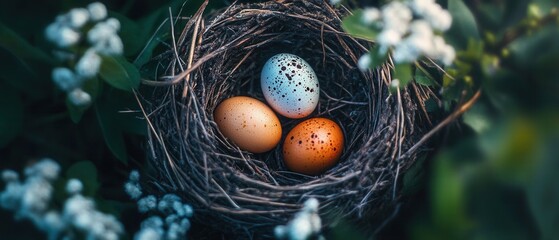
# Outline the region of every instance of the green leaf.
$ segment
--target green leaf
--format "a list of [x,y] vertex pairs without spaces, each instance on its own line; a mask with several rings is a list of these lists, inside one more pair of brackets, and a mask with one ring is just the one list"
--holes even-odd
[[42,63],[50,65],[53,61],[50,56],[38,48],[34,47],[23,38],[18,35],[18,34],[7,27],[4,24],[0,23],[0,48],[4,48],[9,51],[15,56],[21,60],[26,59],[40,60]]
[[139,86],[140,82],[140,74],[138,70],[134,65],[130,63],[125,59],[121,57],[109,56],[102,56],[102,63],[100,71],[100,75],[102,79],[115,88],[127,91],[131,91]]
[[71,120],[75,123],[79,123],[81,120],[83,116],[89,107],[90,106],[77,106],[72,103],[67,97],[65,101],[65,102],[67,109],[69,115]]
[[452,16],[453,20],[451,28],[448,35],[451,39],[450,38],[451,42],[456,43],[452,45],[459,46],[465,48],[468,40],[472,38],[476,40],[480,40],[480,36],[477,24],[473,14],[466,4],[461,0],[448,0],[448,10]]
[[537,168],[535,176],[530,184],[527,188],[528,198],[528,202],[534,217],[542,235],[542,239],[559,239],[559,227],[559,205],[557,204],[559,201],[559,176],[557,173],[557,169],[559,169],[559,161],[557,161],[557,156],[559,156],[559,138],[555,137],[545,144],[542,152],[545,159],[542,162]]
[[406,171],[404,175],[403,180],[402,194],[405,196],[409,196],[414,194],[418,192],[422,188],[425,183],[424,179],[425,173],[424,169],[425,167],[424,160],[425,162],[426,157],[421,157],[416,160],[410,168]]
[[412,65],[407,63],[403,63],[405,64],[399,64],[395,65],[395,67],[393,79],[398,79],[400,83],[400,88],[404,88],[412,81],[413,77]]
[[419,84],[424,86],[428,86],[428,87],[437,85],[433,77],[424,69],[419,67],[415,72],[414,80]]
[[441,155],[435,163],[435,167],[434,174],[431,185],[432,191],[431,193],[434,223],[438,226],[443,226],[447,229],[463,229],[469,226],[469,221],[466,216],[465,201],[465,181],[460,176],[462,175],[452,165],[450,156],[446,155]]
[[66,175],[69,180],[73,178],[81,180],[84,186],[84,192],[83,190],[84,195],[90,196],[94,196],[97,191],[99,187],[99,183],[97,177],[97,171],[96,167],[92,162],[88,161],[81,161],[74,164],[66,171]]
[[370,26],[365,25],[361,20],[363,14],[363,10],[356,10],[353,15],[348,16],[343,19],[342,26],[345,31],[351,35],[355,37],[365,39],[371,41],[375,41],[378,32]]
[[17,92],[12,90],[12,88],[0,83],[0,149],[4,147],[9,143],[16,137],[17,137],[22,129],[22,125],[24,113],[23,104],[21,99]]
[[97,102],[95,109],[99,125],[100,125],[105,142],[110,150],[117,159],[126,164],[127,162],[127,153],[125,144],[121,128],[119,126],[117,121],[114,116],[115,116],[116,112],[112,106],[110,101],[106,101],[106,99],[103,99]]
[[479,134],[483,133],[490,129],[492,123],[487,109],[484,104],[479,102],[474,104],[471,109],[464,113],[463,118],[463,122]]

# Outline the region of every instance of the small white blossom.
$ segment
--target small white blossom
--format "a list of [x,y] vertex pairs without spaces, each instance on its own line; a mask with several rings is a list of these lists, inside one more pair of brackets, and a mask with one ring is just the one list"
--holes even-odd
[[52,78],[57,87],[64,91],[69,91],[80,86],[81,82],[78,76],[75,75],[70,69],[62,67],[58,67],[60,68],[54,68],[52,72]]
[[184,207],[185,215],[185,216],[189,218],[192,217],[194,212],[192,206],[188,204],[184,204],[183,207]]
[[91,95],[79,88],[77,88],[68,93],[68,99],[70,102],[71,103],[76,106],[89,106],[87,105],[91,104],[91,99],[92,101]]
[[372,63],[372,59],[370,55],[371,54],[365,54],[361,56],[358,61],[358,68],[362,71],[367,71],[371,65]]
[[[123,231],[122,224],[115,219],[114,216],[105,214],[96,210],[92,199],[84,197],[77,193],[65,201],[62,212],[50,209],[54,205],[50,203],[54,189],[52,182],[56,180],[60,167],[57,163],[50,159],[44,159],[26,168],[25,173],[26,178],[23,183],[18,180],[8,182],[4,191],[0,192],[0,206],[6,208],[15,212],[18,217],[25,218],[31,220],[39,229],[44,231],[48,235],[49,239],[74,239],[78,230],[87,239],[114,240],[118,240],[120,235]],[[81,182],[74,180],[70,180],[67,185],[69,192],[76,192],[81,186]]]
[[129,182],[125,184],[125,192],[133,199],[138,199],[142,195],[142,191],[140,186],[139,185],[134,183]]
[[412,18],[412,13],[410,9],[406,5],[401,2],[397,1],[393,1],[386,5],[382,9],[382,17],[385,31],[389,30],[398,32],[400,36],[404,34],[408,31],[408,25]]
[[115,32],[119,31],[121,26],[119,20],[115,18],[110,18],[106,20],[105,19],[105,24],[113,29],[114,29]]
[[19,180],[19,176],[18,173],[12,170],[5,170],[3,171],[2,172],[2,179],[3,181],[8,183],[10,182],[14,182]]
[[89,13],[86,9],[82,8],[75,8],[71,10],[67,14],[69,22],[68,20],[68,22],[71,27],[76,28],[80,28],[84,26],[87,22],[89,19]]
[[408,63],[416,61],[420,56],[420,53],[417,48],[412,41],[406,40],[401,43],[395,48],[394,49],[392,53],[392,57],[395,63]]
[[73,195],[74,194],[76,194],[81,193],[83,189],[83,184],[80,180],[76,179],[71,179],[67,182],[66,187],[67,194],[68,193]]
[[400,81],[397,79],[393,79],[390,84],[392,88],[399,88],[400,84]]
[[158,240],[162,239],[162,231],[158,231],[157,229],[149,228],[143,228],[134,236],[134,240]]
[[133,182],[139,182],[140,178],[140,175],[138,171],[136,170],[134,170],[130,172],[129,176],[129,180]]
[[153,210],[157,208],[157,200],[155,196],[151,195],[147,196],[138,200],[138,208],[139,212],[144,213]]
[[42,213],[48,209],[48,205],[52,196],[53,188],[49,182],[43,178],[37,177],[30,178],[26,184],[26,188],[23,194],[22,199],[22,213],[29,213],[33,212]]
[[452,18],[449,12],[444,9],[438,4],[433,0],[413,0],[410,2],[410,6],[416,14],[424,18],[428,22],[429,22],[434,29],[441,31],[445,31],[449,29],[452,22]]
[[385,54],[388,49],[392,46],[396,45],[401,41],[402,35],[397,31],[390,29],[385,29],[378,35],[377,40],[378,43],[381,47],[380,54]]
[[33,165],[26,168],[24,172],[26,176],[35,176],[42,177],[49,180],[53,180],[57,178],[60,171],[60,166],[53,160],[49,158],[46,158],[39,161]]
[[113,24],[110,24],[106,22],[98,22],[87,34],[87,38],[90,43],[93,44],[97,43],[99,41],[105,40],[117,34],[117,30]]
[[99,2],[96,2],[89,4],[87,7],[88,10],[92,20],[95,21],[99,21],[107,17],[107,10],[104,4],[103,4]]
[[88,49],[85,53],[76,64],[75,69],[76,73],[81,77],[87,78],[91,78],[96,76],[100,69],[102,60],[100,56],[92,49]]
[[321,229],[321,220],[318,214],[318,208],[319,204],[317,199],[311,198],[305,202],[302,210],[296,214],[294,218],[288,224],[284,226],[277,226],[274,231],[276,238],[280,239],[299,240],[303,240],[308,239],[319,234]]
[[99,41],[94,44],[93,48],[100,53],[108,55],[115,55],[122,54],[123,52],[124,46],[121,39],[116,35],[114,35],[110,37]]
[[53,30],[47,28],[47,35],[48,35],[53,38],[52,42],[56,43],[59,47],[69,47],[74,45],[78,43],[81,37],[79,32],[76,31],[66,26],[54,26]]
[[343,1],[341,0],[330,0],[330,4],[335,5],[337,5],[341,3]]
[[364,9],[363,12],[361,21],[365,24],[369,25],[373,23],[381,18],[381,13],[378,8],[370,7]]

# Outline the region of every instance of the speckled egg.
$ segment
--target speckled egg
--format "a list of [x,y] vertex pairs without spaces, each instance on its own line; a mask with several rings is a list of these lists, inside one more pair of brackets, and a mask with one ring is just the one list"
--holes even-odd
[[319,99],[319,82],[315,73],[309,64],[301,58],[292,54],[282,53],[271,57],[264,65],[261,75],[261,86],[265,99],[275,111],[284,116],[291,118],[302,118],[311,114],[317,106]]
[[221,133],[227,138],[237,145],[240,149],[255,153],[262,153],[271,150],[278,144],[281,139],[282,129],[280,122],[275,113],[265,103],[253,98],[241,96],[237,96],[225,100],[218,105],[214,111],[214,119]]
[[344,144],[344,138],[343,131],[337,123],[331,120],[324,118],[311,118],[300,123],[293,128],[286,136],[283,146],[283,156],[286,167],[291,171],[309,175],[317,175],[322,173],[335,165],[341,156]]

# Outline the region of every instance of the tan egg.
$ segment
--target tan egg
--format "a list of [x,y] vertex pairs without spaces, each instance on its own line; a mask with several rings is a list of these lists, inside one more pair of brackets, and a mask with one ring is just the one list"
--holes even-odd
[[281,138],[282,130],[280,122],[272,109],[262,102],[253,98],[241,96],[237,96],[225,100],[217,106],[214,112],[214,120],[217,124],[220,131],[223,135],[237,145],[240,149],[249,151],[255,153],[262,153],[273,149],[279,142]]
[[337,123],[331,120],[324,118],[312,118],[302,122],[297,125],[287,134],[283,147],[283,153],[284,161],[288,169],[292,171],[309,175],[317,175],[322,173],[335,165],[338,161],[341,155],[344,144],[344,137],[343,132]]

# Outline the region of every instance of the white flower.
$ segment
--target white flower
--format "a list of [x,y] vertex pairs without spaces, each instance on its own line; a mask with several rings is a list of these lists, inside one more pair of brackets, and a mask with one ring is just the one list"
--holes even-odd
[[115,32],[117,32],[119,31],[121,26],[119,20],[115,18],[110,18],[105,21],[105,24],[113,29],[114,29]]
[[66,187],[66,189],[67,193],[71,194],[73,194],[71,195],[80,193],[83,189],[83,184],[80,180],[76,179],[71,179],[67,182]]
[[392,88],[399,88],[400,84],[400,83],[399,79],[393,79],[390,84]]
[[157,200],[155,196],[151,195],[148,196],[143,198],[142,197],[139,201],[138,199],[138,208],[139,212],[144,213],[153,210],[157,207]]
[[[385,29],[378,35],[377,40],[378,44],[382,47],[386,49],[387,49],[392,46],[396,45],[401,41],[402,35],[397,31],[390,29]],[[386,52],[381,52],[382,55]]]
[[62,26],[59,24],[54,23],[48,26],[46,30],[46,34],[48,39],[52,42],[56,44],[60,47],[67,47],[72,46],[78,43],[81,37],[79,32],[78,32],[67,26]]
[[321,229],[321,220],[318,214],[318,210],[319,204],[318,200],[311,198],[306,201],[302,210],[296,214],[294,218],[288,224],[284,226],[277,226],[274,230],[275,237],[279,239],[300,240],[309,239],[311,236],[319,234]]
[[289,225],[288,234],[288,238],[291,240],[305,240],[309,238],[313,233],[313,229],[308,217],[302,216],[301,216],[292,220],[292,221]]
[[336,5],[340,4],[342,0],[330,0],[330,4],[335,5]]
[[409,40],[405,40],[393,49],[392,56],[395,63],[407,63],[416,61],[420,56],[420,52],[419,52],[417,47],[410,41]]
[[87,22],[89,19],[89,13],[86,9],[82,8],[75,8],[71,10],[70,10],[67,15],[69,21],[68,22],[69,25],[74,28],[80,28],[84,26]]
[[138,199],[142,195],[142,191],[140,186],[139,185],[139,184],[131,182],[127,182],[124,187],[125,188],[125,192],[133,199]]
[[381,18],[381,14],[379,10],[378,9],[373,7],[364,8],[361,21],[365,24],[369,25],[373,23]]
[[435,29],[441,31],[445,31],[449,29],[452,22],[452,18],[449,12],[445,10],[438,4],[433,0],[412,0],[410,4],[411,7],[416,14],[422,17]]
[[140,175],[138,171],[136,170],[134,170],[130,172],[129,176],[129,180],[135,182],[139,182],[140,178]]
[[189,230],[191,225],[190,220],[189,220],[186,218],[185,218],[181,220],[180,225],[182,229],[184,229],[185,232]]
[[88,41],[92,44],[94,44],[99,41],[105,40],[117,34],[117,30],[113,24],[105,22],[98,22],[87,34]]
[[115,55],[122,54],[123,52],[123,48],[124,48],[121,38],[116,35],[114,35],[110,37],[109,38],[97,41],[94,45],[93,48],[100,53],[108,55]]
[[389,30],[398,32],[401,36],[407,32],[409,23],[412,19],[412,13],[410,9],[406,5],[401,2],[397,1],[393,1],[386,5],[382,9],[382,16],[384,24],[384,31]]
[[15,182],[19,180],[19,174],[16,172],[12,170],[5,170],[3,171],[2,172],[2,179],[3,181],[8,183],[13,182]]
[[78,87],[81,83],[80,78],[73,73],[70,69],[61,67],[53,69],[52,74],[52,78],[57,87],[64,91],[69,91],[73,89]]
[[107,17],[107,10],[104,4],[103,4],[99,2],[96,2],[89,4],[87,7],[88,10],[92,20],[95,21],[99,21]]
[[184,206],[185,216],[190,218],[191,217],[193,216],[194,211],[191,205],[187,204],[185,204],[184,203],[183,208]]
[[158,240],[162,239],[162,231],[158,231],[157,229],[149,228],[143,228],[134,236],[134,240]]
[[44,215],[42,221],[38,227],[42,229],[43,231],[47,232],[49,240],[50,239],[59,239],[59,236],[62,232],[67,227],[65,222],[63,220],[59,213],[53,210],[51,210]]
[[91,104],[91,95],[79,88],[77,88],[68,93],[68,99],[70,102],[71,103],[77,106],[89,106],[87,105]]
[[49,158],[44,158],[46,159],[43,159],[31,166],[26,168],[24,172],[26,176],[33,176],[42,177],[49,180],[53,180],[57,178],[60,171],[60,166],[53,160]]
[[428,22],[424,20],[415,20],[410,23],[410,32],[413,34],[422,36],[430,38],[432,38],[434,34],[432,29]]
[[141,223],[141,227],[144,228],[159,228],[163,227],[164,223],[162,219],[160,217],[156,216],[152,216],[152,217],[146,219]]
[[21,200],[23,195],[25,191],[26,190],[24,186],[18,182],[11,182],[6,185],[6,189],[2,192],[0,194],[0,206],[3,208],[15,211],[19,211],[21,204]]
[[22,197],[22,206],[21,213],[26,214],[40,213],[47,210],[52,194],[53,190],[52,186],[49,182],[42,178],[38,177],[35,177],[28,179],[25,185],[25,190]]
[[75,69],[78,76],[86,78],[91,78],[96,76],[100,69],[102,60],[100,56],[92,49],[88,49],[85,53],[76,64]]
[[363,71],[363,72],[368,70],[371,65],[372,60],[370,54],[365,54],[359,58],[358,62],[358,66],[359,70]]
[[410,6],[413,11],[418,15],[423,16],[436,4],[435,1],[436,0],[411,0],[409,3]]

